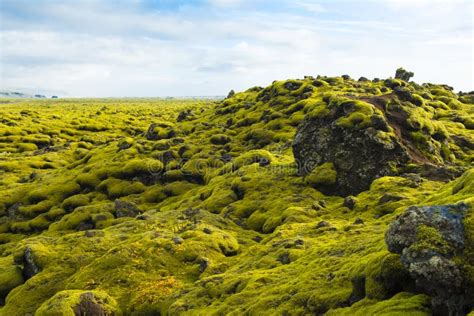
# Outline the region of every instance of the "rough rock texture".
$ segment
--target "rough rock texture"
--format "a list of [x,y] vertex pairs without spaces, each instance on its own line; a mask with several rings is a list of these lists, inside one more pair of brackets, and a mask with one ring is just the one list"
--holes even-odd
[[467,204],[462,203],[454,205],[430,206],[421,207],[415,206],[410,207],[391,224],[389,229],[386,234],[386,240],[389,251],[396,253],[401,253],[403,249],[408,248],[417,241],[417,228],[423,225],[436,228],[446,241],[456,249],[459,250],[463,248],[464,244],[463,224],[462,223],[463,214],[467,208]]
[[25,279],[29,279],[40,272],[41,268],[37,265],[34,259],[33,250],[29,247],[28,246],[25,250],[23,260],[23,274]]
[[392,223],[386,233],[385,238],[388,248],[392,252],[401,254],[401,260],[420,289],[424,292],[432,296],[433,311],[437,314],[464,315],[472,306],[472,289],[468,289],[468,284],[461,266],[454,260],[456,255],[460,254],[464,247],[465,240],[463,222],[463,217],[468,207],[464,202],[453,205],[427,206],[423,207],[411,206]]
[[111,311],[104,307],[102,299],[95,297],[93,293],[87,292],[80,295],[80,300],[78,304],[73,308],[74,312],[74,315],[80,316],[84,315],[111,316],[115,315],[115,312]]
[[142,213],[142,211],[138,208],[136,204],[132,202],[124,201],[117,199],[114,202],[115,214],[117,218],[122,217],[134,217]]
[[329,115],[313,118],[307,117],[299,127],[293,142],[293,152],[295,159],[299,165],[300,173],[304,176],[308,174],[316,167],[328,162],[333,163],[337,173],[336,183],[317,187],[322,193],[343,195],[356,194],[369,188],[373,180],[380,177],[393,174],[392,167],[408,161],[409,155],[396,139],[382,140],[377,135],[377,129],[373,127],[358,129],[339,125],[337,120],[351,111],[349,102],[346,106],[335,107]]
[[396,79],[400,79],[408,82],[410,79],[410,78],[414,76],[414,73],[406,70],[400,67],[396,71],[395,77]]

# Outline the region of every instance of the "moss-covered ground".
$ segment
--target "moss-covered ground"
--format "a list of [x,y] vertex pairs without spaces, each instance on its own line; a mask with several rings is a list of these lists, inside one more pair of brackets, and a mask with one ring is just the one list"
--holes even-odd
[[[309,314],[348,315],[430,315],[430,300],[402,281],[406,276],[398,256],[388,252],[383,238],[388,225],[410,205],[427,205],[465,202],[471,206],[464,221],[468,240],[464,255],[459,259],[468,275],[474,280],[474,216],[472,210],[474,199],[474,107],[472,95],[455,94],[448,86],[410,83],[394,79],[357,82],[339,77],[308,77],[301,80],[278,81],[266,88],[255,87],[221,101],[139,99],[3,100],[0,104],[0,301],[0,315],[74,315],[73,307],[83,293],[90,292],[103,304],[105,309],[118,315],[224,315],[300,315]],[[329,163],[305,178],[299,176],[291,147],[296,128],[306,115],[324,117],[335,107],[349,106],[351,110],[336,123],[347,128],[366,128],[374,125],[376,115],[390,122],[383,109],[399,113],[402,120],[376,135],[381,141],[400,135],[414,156],[423,157],[425,165],[446,166],[457,178],[449,182],[429,176],[419,176],[420,165],[409,166],[398,175],[376,179],[368,190],[354,197],[355,206],[349,208],[342,197],[321,194],[312,184],[332,182],[337,175]],[[23,275],[26,248],[39,272],[31,277]],[[117,200],[133,204],[135,213],[123,215],[117,206]],[[409,92],[401,96],[392,92],[399,86]]]

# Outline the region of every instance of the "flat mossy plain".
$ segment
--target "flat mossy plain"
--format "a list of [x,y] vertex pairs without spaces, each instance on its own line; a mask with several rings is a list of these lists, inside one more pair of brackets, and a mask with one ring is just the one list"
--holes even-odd
[[[397,80],[359,82],[339,77],[308,78],[300,80],[277,81],[265,89],[256,87],[219,102],[200,100],[96,100],[6,100],[0,107],[0,291],[4,300],[1,315],[61,315],[74,314],[72,307],[82,293],[90,292],[107,301],[107,308],[118,315],[199,314],[301,315],[305,314],[358,315],[377,314],[398,315],[426,315],[430,313],[429,297],[403,287],[391,288],[384,280],[404,275],[397,256],[388,252],[383,238],[390,222],[410,205],[427,205],[463,202],[474,203],[473,136],[474,106],[470,97],[454,94],[448,86],[410,83]],[[326,196],[311,186],[312,181],[333,181],[333,170],[301,179],[290,148],[296,128],[306,115],[322,117],[335,107],[353,104],[355,109],[337,122],[346,128],[365,128],[373,123],[372,116],[384,117],[382,111],[365,99],[373,97],[387,100],[382,107],[402,110],[411,128],[409,137],[418,151],[425,153],[433,164],[442,163],[465,173],[449,183],[403,176],[382,177],[374,181],[369,190],[356,195],[354,209],[346,207],[342,196]],[[471,205],[465,219],[467,246],[460,260],[473,281],[473,263],[474,218]],[[19,273],[26,248],[31,250],[40,272],[27,280]],[[118,216],[113,202],[117,199],[134,203],[143,214],[136,217]],[[411,99],[387,98],[397,86],[409,89]],[[377,134],[381,141],[395,137],[395,129]],[[156,124],[148,135],[150,124]]]

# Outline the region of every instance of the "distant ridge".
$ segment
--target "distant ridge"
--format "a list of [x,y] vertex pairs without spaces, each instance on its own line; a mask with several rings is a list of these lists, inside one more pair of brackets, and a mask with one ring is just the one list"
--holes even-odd
[[[47,98],[47,96],[45,95],[36,93],[34,94],[27,93],[15,91],[0,91],[0,98]],[[50,97],[52,98],[56,98],[58,97],[54,95]]]

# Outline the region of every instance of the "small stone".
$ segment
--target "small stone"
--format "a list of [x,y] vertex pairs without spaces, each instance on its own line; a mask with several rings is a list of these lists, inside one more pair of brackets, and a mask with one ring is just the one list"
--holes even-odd
[[358,218],[354,221],[354,225],[363,225],[364,223],[364,221],[362,219]]
[[356,198],[352,196],[346,196],[344,200],[343,205],[351,210],[353,210],[356,204]]
[[395,195],[387,193],[386,193],[379,199],[378,204],[384,204],[388,202],[397,201],[398,201],[402,199],[402,197]]
[[140,214],[136,216],[136,219],[141,220],[148,220],[150,217],[148,215],[142,214]]
[[200,273],[203,273],[208,267],[210,263],[209,259],[205,258],[200,258],[198,261],[199,265],[199,269]]
[[120,141],[117,145],[117,146],[119,149],[120,150],[124,150],[132,147],[133,144],[130,142],[124,139],[125,140]]
[[328,222],[324,221],[320,221],[315,227],[317,229],[330,226]]
[[7,211],[8,217],[11,219],[15,219],[18,213],[19,209],[22,204],[21,202],[17,203],[16,203],[9,207]]
[[183,243],[183,239],[177,236],[174,236],[172,239],[172,241],[176,244],[181,244]]
[[85,230],[84,236],[85,236],[89,238],[94,237],[96,235],[95,231],[87,230],[86,232]]
[[288,252],[283,252],[285,253],[280,254],[277,259],[277,261],[278,261],[283,264],[289,264],[291,261],[290,256]]

